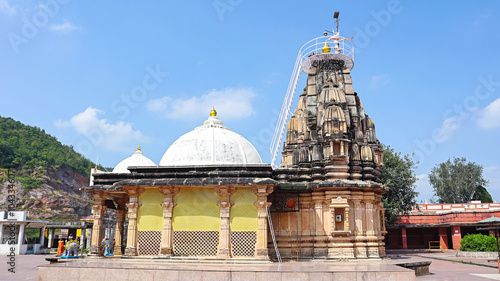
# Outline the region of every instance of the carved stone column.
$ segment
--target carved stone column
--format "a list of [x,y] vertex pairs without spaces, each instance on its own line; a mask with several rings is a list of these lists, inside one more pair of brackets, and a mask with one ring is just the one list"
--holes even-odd
[[320,191],[318,192],[313,192],[312,195],[312,201],[314,202],[315,216],[315,232],[316,236],[323,236],[325,235],[325,231],[323,217],[323,202],[325,198],[324,193],[325,192]]
[[221,226],[219,235],[218,258],[230,258],[230,209],[233,204],[230,201],[230,195],[235,192],[235,187],[220,186],[215,188],[215,191],[219,194],[220,198],[220,203],[217,204],[220,208]]
[[138,211],[139,205],[138,200],[141,190],[136,190],[130,189],[126,191],[129,195],[129,203],[126,205],[128,209],[128,213],[129,223],[127,233],[127,245],[125,251],[125,256],[137,256],[137,225]]
[[172,255],[173,251],[172,236],[173,238],[172,229],[172,225],[173,207],[175,207],[174,198],[175,194],[179,192],[179,188],[165,187],[160,189],[164,196],[164,203],[162,203],[163,211],[163,216],[164,220],[161,238],[161,247],[160,254],[169,256]]
[[121,207],[119,203],[118,208],[118,209],[114,210],[116,211],[116,220],[115,239],[115,243],[113,253],[114,256],[122,255],[122,244],[124,228],[124,223],[126,211],[124,208],[126,206],[122,205]]
[[254,193],[258,195],[258,201],[254,204],[258,209],[258,227],[256,241],[257,239],[256,248],[256,258],[269,259],[269,254],[267,244],[268,227],[267,216],[267,210],[271,205],[271,203],[267,201],[267,197],[273,190],[273,186],[257,186],[252,189]]
[[93,213],[94,222],[92,230],[92,238],[90,250],[90,255],[97,255],[102,256],[103,254],[101,245],[101,240],[103,228],[103,221],[104,215],[106,208],[104,204],[105,199],[102,194],[95,194],[94,197]]
[[354,247],[355,257],[359,259],[362,258],[367,258],[367,246],[365,234],[365,230],[366,226],[363,222],[363,217],[366,218],[364,204],[362,203],[363,197],[362,192],[353,192],[351,197],[354,207],[354,236],[355,234],[354,241],[355,239]]
[[375,235],[374,222],[374,217],[373,206],[372,201],[366,201],[365,205],[366,221],[366,235],[369,236],[373,236]]
[[362,236],[363,234],[363,223],[362,214],[361,203],[361,199],[355,198],[352,199],[354,206],[354,235],[357,236]]

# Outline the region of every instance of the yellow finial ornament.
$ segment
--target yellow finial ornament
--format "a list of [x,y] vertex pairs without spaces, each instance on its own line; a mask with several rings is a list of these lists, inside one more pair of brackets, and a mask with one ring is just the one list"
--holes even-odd
[[137,150],[141,150],[141,146],[139,145],[137,148]]
[[331,50],[330,46],[328,45],[326,41],[325,42],[322,48],[322,52],[325,53],[329,53]]
[[210,112],[210,116],[215,117],[217,114],[216,110],[213,108]]

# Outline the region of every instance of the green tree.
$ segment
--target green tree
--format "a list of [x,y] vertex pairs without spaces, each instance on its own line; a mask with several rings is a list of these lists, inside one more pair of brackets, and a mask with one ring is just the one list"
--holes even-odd
[[452,162],[449,158],[446,162],[437,165],[432,169],[428,180],[433,187],[435,196],[436,196],[439,203],[465,203],[473,199],[475,194],[479,195],[483,191],[479,188],[487,185],[489,182],[482,177],[483,167],[473,162],[469,162],[464,158],[454,158]]
[[412,159],[410,155],[401,156],[401,153],[395,151],[389,146],[384,146],[383,160],[384,166],[382,167],[380,176],[381,182],[389,188],[388,192],[383,195],[383,202],[386,209],[385,214],[388,224],[390,225],[394,224],[397,219],[397,215],[401,213],[406,214],[410,213],[413,207],[417,205],[416,198],[419,193],[415,191],[417,178],[415,172],[416,164]]
[[483,186],[479,186],[474,195],[474,200],[479,200],[483,203],[493,203],[493,200],[491,195]]

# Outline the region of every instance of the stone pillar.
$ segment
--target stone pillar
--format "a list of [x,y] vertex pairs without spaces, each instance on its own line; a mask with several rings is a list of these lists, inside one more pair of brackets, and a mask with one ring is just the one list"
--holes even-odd
[[449,249],[448,242],[447,232],[447,228],[445,227],[440,227],[438,228],[439,234],[440,244],[443,250],[444,249]]
[[375,200],[374,193],[365,193],[364,200],[365,210],[364,215],[365,213],[366,233],[367,253],[369,258],[380,258],[379,249],[379,239],[376,235],[377,231],[375,225],[380,222],[376,220],[377,218],[377,212],[373,209],[376,208],[374,204]]
[[118,209],[115,210],[116,214],[116,219],[115,238],[114,236],[115,243],[113,251],[113,255],[118,256],[123,254],[122,251],[122,247],[124,228],[124,224],[126,211],[123,204],[121,207],[119,203],[118,208]]
[[366,235],[369,236],[374,236],[375,234],[374,221],[374,217],[373,206],[372,201],[367,201],[365,205],[366,221]]
[[86,236],[87,240],[86,243],[86,247],[84,248],[90,248],[91,246],[92,238],[91,240],[92,234],[92,228],[88,228],[87,230],[86,228],[86,232],[88,229],[89,234]]
[[175,194],[180,190],[177,188],[170,187],[166,187],[160,189],[164,196],[164,203],[162,203],[163,211],[163,216],[164,220],[161,238],[161,247],[160,254],[163,255],[169,256],[173,254],[173,246],[172,242],[173,240],[172,225],[173,207],[175,207],[174,198]]
[[[85,229],[80,229],[80,232],[81,234],[79,238],[79,247],[82,247],[83,248],[85,244],[84,245],[85,241]],[[76,240],[76,237],[75,238]]]
[[101,245],[101,240],[103,228],[103,220],[106,207],[104,206],[105,198],[100,194],[95,194],[94,197],[95,201],[93,207],[93,215],[94,221],[92,234],[92,238],[90,250],[90,255],[97,255],[102,256],[103,254]]
[[367,238],[365,235],[366,227],[365,220],[366,222],[366,217],[364,205],[362,202],[363,198],[362,192],[352,192],[351,198],[353,203],[354,219],[354,249],[355,257],[359,259],[366,258],[368,257],[367,248]]
[[402,249],[408,249],[407,240],[406,229],[404,226],[402,229],[401,227],[402,243]]
[[386,221],[385,216],[385,208],[383,208],[383,204],[381,203],[380,213],[381,221],[381,234],[383,235],[387,234],[387,232],[385,222]]
[[53,235],[55,230],[53,228],[49,228],[48,231],[48,244],[47,246],[49,249],[52,248],[53,239]]
[[354,233],[355,236],[362,236],[363,234],[363,224],[361,204],[361,200],[357,198],[355,200],[354,198],[352,199],[354,206],[354,218],[355,222]]
[[323,202],[325,198],[324,193],[325,192],[320,191],[318,192],[313,192],[312,195],[312,200],[314,204],[315,216],[315,235],[318,236],[324,236],[325,234],[324,224],[323,219]]
[[219,235],[218,258],[221,258],[225,259],[230,257],[230,209],[233,204],[230,201],[230,196],[236,189],[233,187],[220,186],[215,188],[215,191],[219,194],[220,198],[220,203],[217,204],[220,208],[221,226]]
[[460,226],[452,226],[452,237],[453,249],[458,251],[461,245],[460,243],[462,238],[461,235],[461,230]]
[[16,253],[19,254],[21,254],[21,248],[23,244],[25,233],[25,226],[24,224],[20,224],[18,236],[18,248],[16,249]]
[[271,205],[271,203],[267,201],[267,197],[273,190],[273,186],[257,186],[252,189],[254,193],[258,195],[258,201],[254,204],[258,209],[258,224],[256,250],[256,257],[263,259],[269,259],[268,246],[267,239],[268,231],[267,210]]
[[138,200],[141,190],[128,189],[127,192],[129,195],[129,203],[126,205],[128,209],[128,213],[129,223],[127,233],[127,245],[125,251],[125,256],[137,256],[137,225],[138,211],[139,205]]
[[[44,247],[45,237],[45,232],[46,226],[43,226],[41,230],[40,243],[41,247]],[[1,240],[1,229],[0,231],[0,242]]]
[[326,199],[324,191],[316,191],[312,193],[312,201],[314,204],[315,226],[313,252],[314,257],[319,258],[324,258],[328,256],[328,246],[327,241],[330,233],[327,234],[326,230],[329,229],[328,222],[328,218],[325,219],[325,211],[329,212],[328,205],[324,206]]

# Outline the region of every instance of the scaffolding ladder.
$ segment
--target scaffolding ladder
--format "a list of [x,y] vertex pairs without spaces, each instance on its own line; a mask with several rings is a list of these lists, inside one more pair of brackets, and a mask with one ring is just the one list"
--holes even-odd
[[278,261],[281,265],[282,261],[280,254],[277,246],[277,242],[276,242],[274,230],[271,217],[269,208],[267,206],[266,208],[267,214],[270,231],[272,238],[274,247]]

